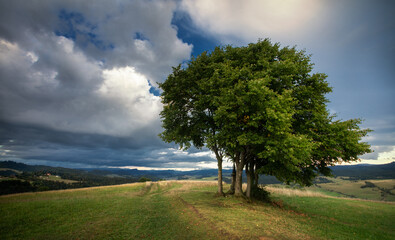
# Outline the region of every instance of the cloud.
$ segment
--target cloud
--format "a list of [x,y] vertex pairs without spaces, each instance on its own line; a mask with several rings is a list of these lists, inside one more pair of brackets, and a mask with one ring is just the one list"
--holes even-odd
[[2,101],[0,107],[7,114],[3,114],[3,121],[34,125],[67,132],[108,135],[121,137],[130,136],[137,130],[146,129],[148,133],[153,129],[160,132],[158,116],[162,107],[159,97],[155,96],[149,92],[150,87],[145,76],[136,72],[133,67],[106,69],[101,69],[100,63],[90,61],[79,51],[74,50],[72,41],[60,36],[52,36],[48,39],[44,39],[47,43],[47,51],[58,53],[49,60],[43,57],[44,53],[39,52],[34,54],[22,50],[15,44],[0,40],[0,69],[4,86],[0,92]]
[[374,152],[363,155],[360,159],[371,160],[376,160],[383,161],[385,158],[388,162],[391,158],[386,155],[391,155],[395,157],[394,151],[395,147],[395,120],[393,115],[389,117],[381,118],[372,118],[363,123],[362,127],[367,127],[373,130],[373,132],[369,133],[367,137],[363,138],[362,141],[367,142],[371,145]]
[[173,66],[190,56],[192,47],[178,39],[176,31],[171,24],[172,15],[176,4],[170,1],[121,1],[116,4],[106,1],[94,4],[90,1],[32,1],[28,3],[24,1],[14,1],[10,2],[0,1],[0,70],[2,86],[0,93],[2,115],[1,120],[8,122],[28,124],[55,130],[77,133],[98,134],[123,137],[132,135],[135,131],[145,129],[149,132],[159,132],[159,124],[158,114],[161,108],[160,99],[149,92],[150,88],[156,85],[156,81],[163,81]]
[[177,32],[171,23],[176,4],[172,1],[120,1],[116,3],[105,1],[33,1],[28,2],[15,0],[17,1],[0,1],[0,34],[6,41],[17,42],[24,49],[40,50],[46,48],[46,42],[39,37],[53,33],[59,36],[63,36],[73,41],[76,48],[81,48],[86,56],[103,62],[106,68],[123,67],[132,65],[136,70],[146,76],[154,84],[163,81],[174,65],[189,57],[192,50],[192,46],[182,42],[177,36]]
[[311,0],[295,1],[290,0],[276,1],[262,1],[258,0],[234,1],[218,0],[220,1],[200,0],[196,1],[192,0],[184,0],[181,4],[181,9],[189,13],[194,22],[202,29],[209,32],[225,41],[229,41],[229,38],[234,40],[237,39],[243,41],[255,41],[259,38],[273,37],[277,37],[285,33],[289,35],[297,34],[317,16],[321,10],[322,4],[318,1]]
[[[203,154],[190,153],[158,144],[147,144],[133,148],[129,147],[128,144],[124,144],[117,138],[118,142],[114,142],[114,139],[108,139],[97,136],[72,135],[72,137],[85,139],[85,145],[83,140],[78,141],[60,142],[53,139],[46,139],[50,134],[44,132],[45,137],[38,139],[32,138],[31,135],[22,133],[16,140],[8,140],[2,139],[2,145],[0,145],[0,157],[3,159],[29,163],[53,165],[67,167],[90,167],[94,166],[99,167],[117,167],[128,166],[132,168],[142,167],[168,169],[176,169],[185,168],[190,169],[213,168],[217,162],[206,148]],[[229,162],[224,162],[224,168],[232,166]],[[115,143],[115,146],[102,143],[106,140],[111,143]],[[28,137],[25,142],[21,136]],[[199,151],[196,149],[192,149],[192,152]]]
[[133,161],[137,164],[145,164],[146,152],[168,146],[161,142],[157,135],[161,131],[159,113],[162,107],[159,97],[154,94],[156,83],[164,81],[172,67],[189,58],[192,50],[192,45],[187,44],[177,37],[177,31],[171,22],[176,3],[172,1],[119,1],[115,3],[107,1],[1,1],[0,6],[0,117],[0,143],[1,159],[45,161],[108,165],[120,165]]

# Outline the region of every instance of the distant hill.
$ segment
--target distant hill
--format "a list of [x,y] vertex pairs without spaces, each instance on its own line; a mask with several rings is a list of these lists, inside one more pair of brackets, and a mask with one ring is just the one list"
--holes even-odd
[[353,179],[362,179],[360,180],[369,179],[395,179],[395,162],[381,165],[369,165],[363,164],[359,165],[341,166],[337,166],[331,167],[332,171],[335,176],[340,176],[349,177]]
[[[206,169],[190,171],[156,170],[119,169],[115,168],[83,169],[75,169],[59,167],[54,167],[39,165],[28,165],[23,163],[19,163],[11,161],[0,161],[0,169],[7,169],[7,174],[12,174],[12,170],[27,172],[50,172],[54,174],[61,175],[68,179],[79,180],[86,178],[111,177],[132,178],[148,177],[153,180],[164,179],[191,179],[189,178],[199,179],[213,177],[217,177],[217,169]],[[357,165],[337,166],[331,167],[333,175],[338,177],[342,176],[351,178],[352,179],[395,179],[395,162],[381,165],[367,165],[365,164]],[[261,182],[266,184],[275,183],[280,183],[273,176],[261,176]],[[224,169],[223,173],[225,181],[230,181],[230,178],[232,170]]]
[[[217,176],[217,169],[206,169],[189,171],[157,170],[146,170],[109,168],[107,169],[90,169],[90,173],[100,173],[101,175],[105,175],[109,172],[121,176],[155,176],[162,179],[179,179],[183,177],[204,178]],[[381,165],[371,165],[367,164],[353,165],[338,166],[330,167],[334,176],[340,176],[349,177],[355,179],[395,179],[395,162]],[[277,179],[271,176],[260,176],[261,180],[266,184],[279,183]],[[232,170],[224,168],[223,173],[225,180],[231,176]]]
[[[38,165],[30,165],[8,161],[2,161],[0,164],[0,195],[5,194],[16,193],[30,191],[40,191],[66,189],[110,185],[116,185],[135,182],[139,181],[139,178],[132,176],[111,176],[111,172],[105,172],[106,174],[102,175],[84,170],[58,167],[54,167]],[[54,176],[54,178],[49,178],[49,176]]]
[[59,167],[55,167],[40,165],[30,165],[22,163],[19,163],[11,161],[1,161],[0,164],[0,168],[14,169],[15,170],[26,172],[46,171],[53,171],[66,172],[81,173],[85,173],[85,171],[74,169]]

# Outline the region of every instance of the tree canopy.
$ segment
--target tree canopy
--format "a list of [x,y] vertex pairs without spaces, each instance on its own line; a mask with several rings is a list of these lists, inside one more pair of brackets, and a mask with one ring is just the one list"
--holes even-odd
[[247,196],[251,198],[253,190],[257,187],[259,174],[269,174],[286,183],[294,182],[303,185],[310,185],[317,174],[330,175],[329,167],[337,163],[359,160],[357,156],[372,151],[367,143],[361,142],[361,138],[367,135],[370,129],[360,129],[361,119],[353,119],[345,121],[335,120],[335,116],[330,115],[326,105],[328,101],[325,95],[332,91],[325,79],[327,75],[320,73],[312,73],[313,65],[305,52],[288,47],[280,48],[279,43],[273,44],[266,39],[244,47],[218,47],[210,53],[205,52],[194,58],[185,67],[177,66],[164,83],[159,84],[162,91],[162,102],[164,106],[161,115],[164,130],[160,136],[165,142],[174,142],[184,149],[194,146],[198,148],[206,146],[215,153],[218,163],[218,193],[222,193],[222,160],[227,159],[233,161],[236,167],[235,185],[234,194],[243,196],[242,185],[242,172],[245,167],[247,178]]

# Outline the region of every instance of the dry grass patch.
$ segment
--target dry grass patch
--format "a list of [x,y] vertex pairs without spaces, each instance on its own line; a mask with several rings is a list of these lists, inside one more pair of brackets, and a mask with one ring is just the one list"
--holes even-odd
[[369,182],[371,182],[377,186],[384,189],[395,189],[395,179],[388,179],[384,180],[369,180]]
[[192,189],[199,189],[216,186],[217,185],[217,181],[205,181],[187,180],[180,180],[182,181],[175,180],[172,180],[168,181],[161,182],[159,183],[166,184],[176,184],[181,186],[172,190],[177,191],[188,191]]
[[313,191],[308,190],[304,190],[287,188],[282,188],[272,187],[269,186],[264,188],[271,193],[272,193],[289,196],[309,197],[330,197],[326,195],[325,194]]
[[395,190],[395,179],[381,180],[363,180],[353,181],[336,178],[333,183],[327,183],[319,184],[320,187],[325,190],[335,192],[343,195],[347,197],[358,198],[370,200],[381,201],[395,201],[395,194],[391,191]]

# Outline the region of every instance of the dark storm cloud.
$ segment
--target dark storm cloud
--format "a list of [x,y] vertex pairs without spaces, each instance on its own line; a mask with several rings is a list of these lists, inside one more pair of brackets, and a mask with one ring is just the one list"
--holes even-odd
[[[122,1],[115,3],[108,1],[31,1],[27,2],[22,0],[8,1],[2,0],[0,4],[0,35],[9,41],[16,42],[26,49],[37,47],[46,47],[47,41],[31,39],[44,34],[53,34],[71,39],[78,48],[83,49],[85,55],[102,62],[109,68],[116,67],[123,67],[132,65],[154,83],[158,81],[163,81],[172,66],[177,65],[180,61],[189,57],[192,46],[184,43],[177,37],[177,33],[171,24],[173,14],[176,4],[171,1]],[[135,38],[136,34],[144,35],[145,38]]]
[[0,0],[0,141],[0,160],[44,161],[49,164],[55,164],[126,165],[140,165],[147,164],[147,154],[153,159],[157,157],[149,153],[162,148],[166,149],[170,147],[159,140],[158,134],[161,130],[159,116],[162,105],[155,89],[156,81],[161,82],[171,72],[171,67],[189,58],[192,47],[177,37],[177,33],[171,22],[176,4],[171,1],[119,1],[115,3],[108,1],[10,1]]
[[202,155],[201,150],[193,149],[189,152],[180,151],[174,148],[175,146],[165,144],[158,139],[152,141],[155,138],[139,139],[144,133],[124,138],[93,134],[82,134],[56,131],[38,127],[32,126],[10,124],[2,122],[0,124],[0,152],[2,159],[7,160],[21,161],[26,163],[37,164],[43,164],[68,167],[102,167],[109,166],[118,167],[127,166],[161,168],[198,168],[197,163],[202,162],[212,162],[213,160],[206,148]]
[[94,148],[97,147],[113,149],[138,149],[147,145],[155,147],[166,147],[167,145],[163,143],[160,139],[155,136],[144,137],[146,133],[137,131],[134,135],[125,137],[119,137],[97,134],[93,134],[75,133],[63,131],[58,131],[36,126],[29,125],[13,124],[2,122],[0,122],[0,145],[6,146],[10,139],[14,144],[25,146],[44,145],[48,143],[52,143],[65,146],[72,147]]

